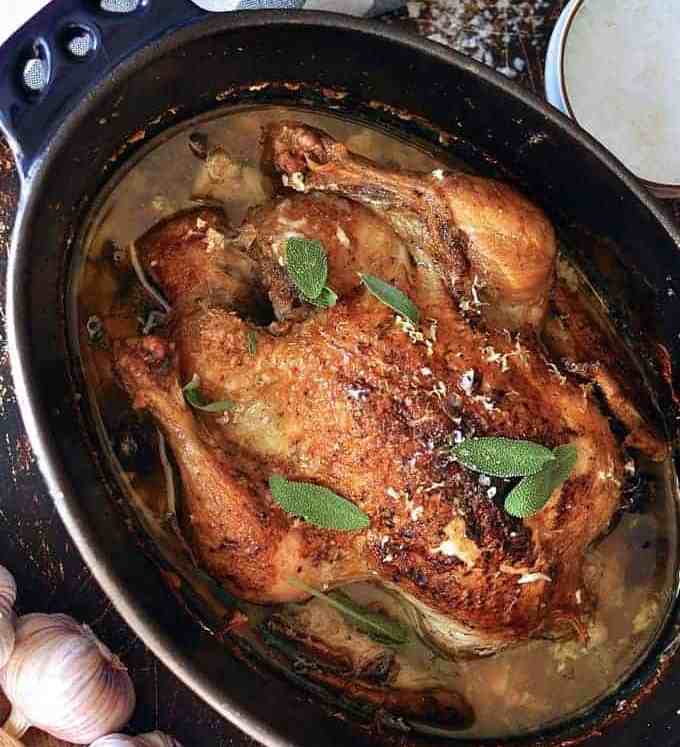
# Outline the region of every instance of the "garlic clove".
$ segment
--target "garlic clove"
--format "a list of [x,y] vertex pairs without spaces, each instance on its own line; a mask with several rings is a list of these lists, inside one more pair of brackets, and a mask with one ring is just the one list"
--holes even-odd
[[121,734],[112,734],[97,740],[89,747],[182,747],[181,743],[160,731],[156,731],[149,733],[133,737]]
[[79,744],[87,744],[110,732],[120,729],[129,719],[135,707],[134,688],[127,672],[121,663],[87,626],[81,625],[67,615],[30,614],[19,618],[16,631],[16,645],[10,659],[0,673],[0,683],[14,709],[4,729],[19,738],[30,724],[64,741]]
[[16,617],[13,610],[17,594],[17,588],[13,575],[5,568],[0,565],[0,667],[4,666],[9,658],[15,646],[15,637]]
[[160,731],[156,731],[141,735],[137,739],[141,741],[137,747],[182,747],[181,743],[172,737]]

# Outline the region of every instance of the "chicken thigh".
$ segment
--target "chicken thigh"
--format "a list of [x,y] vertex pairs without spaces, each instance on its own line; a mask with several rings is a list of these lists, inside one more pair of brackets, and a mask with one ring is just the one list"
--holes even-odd
[[[507,185],[459,173],[416,174],[387,170],[355,156],[325,134],[292,122],[270,129],[267,149],[290,190],[252,211],[237,237],[226,236],[220,211],[205,208],[165,221],[136,244],[139,262],[174,307],[168,335],[125,340],[114,348],[116,371],[135,407],[148,412],[166,436],[182,478],[186,533],[202,565],[236,595],[261,605],[306,599],[296,579],[321,589],[370,578],[400,592],[419,609],[439,647],[458,652],[488,653],[538,634],[561,633],[589,607],[582,571],[586,549],[605,532],[619,507],[626,455],[598,401],[579,377],[558,366],[570,352],[567,333],[545,336],[556,352],[554,361],[542,338],[554,286],[556,246],[552,227],[543,213]],[[471,472],[453,458],[450,446],[472,435],[528,439],[552,447],[571,442],[579,453],[575,469],[540,513],[520,521],[501,508],[506,485]],[[273,499],[267,483],[272,474],[325,486],[354,503],[369,516],[370,527],[358,532],[323,531],[284,512]],[[329,256],[329,284],[340,298],[334,307],[322,310],[302,300],[285,271],[285,245],[292,235],[321,240]],[[420,327],[406,322],[364,289],[359,272],[370,272],[405,292],[421,310]],[[660,460],[665,454],[664,442],[620,390],[619,412],[636,412],[630,426],[646,433],[629,444]],[[222,416],[191,410],[180,388],[197,375],[205,399],[233,401],[234,410]],[[259,306],[268,297],[275,320],[265,325]]]

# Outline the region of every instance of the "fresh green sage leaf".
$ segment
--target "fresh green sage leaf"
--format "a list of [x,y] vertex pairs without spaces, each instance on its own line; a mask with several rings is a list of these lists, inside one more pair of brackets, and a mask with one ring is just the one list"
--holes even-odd
[[563,483],[571,475],[577,460],[577,448],[572,444],[567,444],[556,447],[553,451],[556,460],[550,465],[551,469],[551,478],[553,491]]
[[506,498],[504,506],[507,513],[518,518],[526,518],[540,511],[546,504],[550,498],[552,492],[550,488],[551,484],[549,467],[535,474],[524,477],[511,491]]
[[541,471],[546,464],[555,460],[553,453],[547,448],[534,442],[500,437],[474,437],[466,439],[452,448],[452,452],[460,463],[472,470],[497,477],[515,477],[532,475]]
[[577,451],[575,445],[567,444],[555,448],[553,452],[555,459],[547,463],[540,472],[526,477],[507,495],[505,502],[505,509],[510,515],[520,518],[527,518],[537,513],[546,505],[557,488],[570,476],[576,463],[577,457]]
[[370,292],[379,300],[386,305],[391,308],[401,316],[409,320],[414,324],[419,324],[420,313],[418,308],[407,295],[395,287],[387,283],[383,280],[370,274],[359,273],[361,280]]
[[257,333],[253,330],[249,330],[247,333],[247,349],[250,355],[255,356],[257,352]]
[[223,400],[209,403],[205,401],[200,392],[200,378],[195,374],[189,383],[184,386],[182,390],[186,401],[192,407],[199,410],[212,413],[223,413],[234,409],[235,405],[229,400]]
[[303,589],[313,596],[323,601],[336,609],[356,628],[378,642],[385,645],[396,646],[406,645],[412,638],[410,627],[401,622],[390,618],[383,614],[365,607],[355,602],[343,592],[338,590],[325,594],[297,579],[290,579],[290,583]]
[[293,237],[288,239],[286,247],[286,268],[291,279],[302,295],[307,299],[317,299],[321,294],[326,284],[328,273],[328,263],[326,250],[321,242],[317,240],[310,240],[300,237]]
[[279,475],[275,475],[269,478],[269,484],[274,500],[288,513],[301,518],[309,523],[321,528],[340,531],[355,531],[367,528],[370,522],[368,516],[351,502],[324,487],[308,483],[290,481]]
[[322,290],[318,297],[313,299],[303,295],[305,301],[318,307],[327,308],[335,306],[339,297],[337,295],[333,290],[326,286]]

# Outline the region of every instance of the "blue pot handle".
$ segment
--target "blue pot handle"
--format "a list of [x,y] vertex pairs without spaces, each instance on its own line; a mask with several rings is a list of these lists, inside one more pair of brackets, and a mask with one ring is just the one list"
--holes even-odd
[[[14,153],[22,178],[27,179],[40,154],[67,115],[95,84],[109,74],[123,59],[149,43],[208,14],[189,0],[126,0],[120,5],[136,8],[130,12],[113,12],[102,9],[100,0],[53,0],[0,47],[0,127],[7,138]],[[43,88],[38,84],[46,81]]]

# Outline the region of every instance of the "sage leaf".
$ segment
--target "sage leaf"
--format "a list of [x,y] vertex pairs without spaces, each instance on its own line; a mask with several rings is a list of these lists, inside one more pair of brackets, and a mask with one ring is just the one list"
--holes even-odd
[[326,250],[321,242],[317,240],[310,240],[300,237],[293,237],[288,239],[286,247],[286,268],[291,279],[304,298],[312,300],[317,299],[325,288],[328,275],[328,263]]
[[337,295],[333,290],[326,286],[325,286],[319,295],[314,299],[303,296],[305,301],[318,307],[327,308],[335,306],[339,297]]
[[301,588],[314,597],[319,599],[338,610],[348,622],[377,642],[392,646],[402,646],[409,642],[412,637],[410,628],[402,622],[392,619],[381,613],[365,607],[355,602],[343,592],[338,590],[325,594],[297,579],[290,579],[290,583]]
[[253,330],[249,330],[247,333],[247,350],[251,356],[255,356],[257,352],[257,333]]
[[301,518],[319,528],[341,531],[355,531],[367,528],[370,522],[368,516],[351,502],[328,489],[311,483],[290,481],[279,475],[275,475],[269,478],[270,490],[275,501],[287,513]]
[[553,451],[556,460],[551,464],[551,478],[553,491],[563,483],[571,475],[577,460],[577,448],[572,444],[567,444],[556,447]]
[[505,509],[507,513],[518,518],[527,518],[535,514],[545,507],[555,491],[569,478],[577,461],[577,451],[575,445],[568,444],[557,447],[553,450],[554,460],[546,464],[540,472],[526,477],[507,495],[505,502]]
[[552,450],[534,442],[500,437],[474,437],[466,439],[452,448],[452,452],[458,461],[466,467],[475,471],[497,477],[521,477],[533,475],[541,471],[546,464],[555,460]]
[[235,404],[229,400],[224,400],[212,402],[206,402],[200,393],[200,378],[195,374],[189,383],[184,386],[182,390],[186,401],[193,408],[203,411],[213,413],[222,413],[235,409]]
[[411,300],[408,296],[398,289],[379,278],[369,274],[359,273],[361,280],[367,288],[376,298],[402,316],[417,325],[420,319],[420,313],[418,308]]
[[512,516],[519,518],[526,518],[533,515],[542,509],[548,501],[552,493],[549,469],[545,469],[535,474],[524,477],[511,491],[506,498],[504,506],[506,512]]
[[355,625],[357,629],[366,634],[377,642],[393,646],[401,646],[407,644],[411,639],[411,632],[408,626],[401,622],[390,618],[381,613],[358,604],[339,589],[328,594],[328,598],[347,620]]

